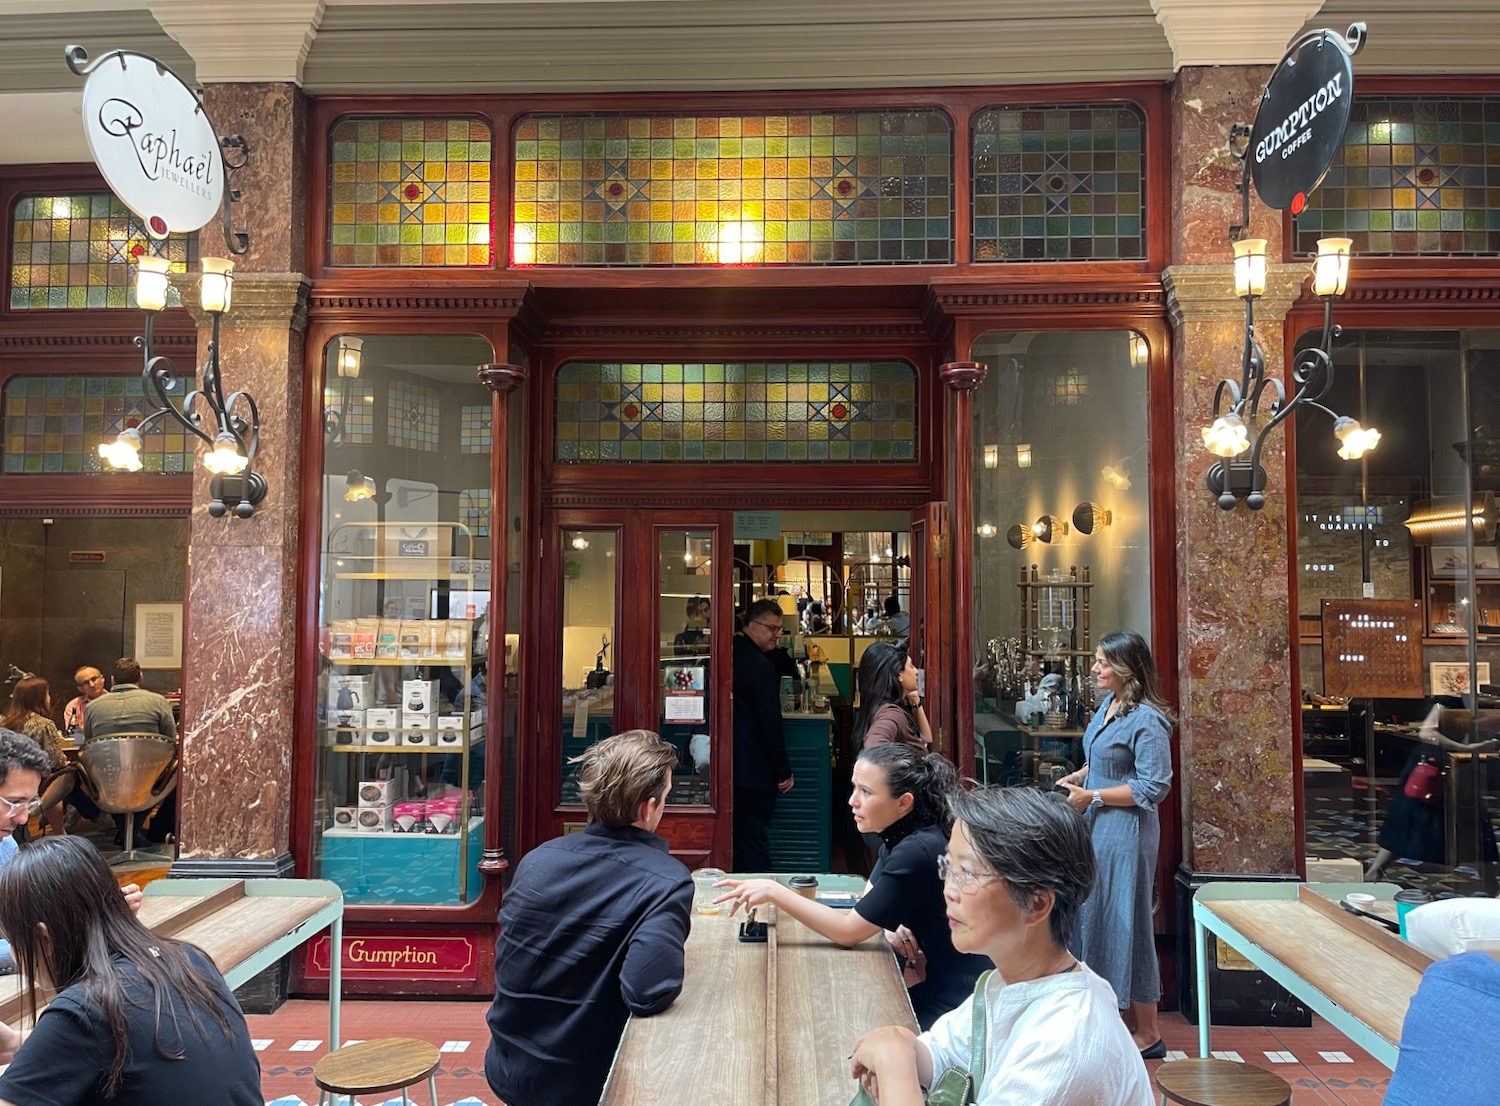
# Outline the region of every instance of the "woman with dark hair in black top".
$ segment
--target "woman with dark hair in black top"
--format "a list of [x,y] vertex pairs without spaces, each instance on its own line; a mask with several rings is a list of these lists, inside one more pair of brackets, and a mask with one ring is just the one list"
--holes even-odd
[[[45,837],[22,850],[0,871],[0,928],[10,941],[19,970],[27,976],[25,993],[33,1028],[21,1031],[0,1023],[0,1063],[10,1063],[0,1080],[0,1103],[47,1103],[53,1106],[155,1106],[168,1102],[214,1103],[220,1106],[263,1106],[259,1066],[240,1007],[209,957],[194,946],[154,934],[136,919],[95,847],[80,837]],[[39,1015],[38,991],[53,988],[58,993]]]
[[991,966],[987,957],[958,953],[952,946],[937,859],[945,851],[952,820],[947,797],[958,790],[958,775],[949,760],[902,744],[888,743],[862,749],[852,772],[854,788],[849,801],[859,830],[878,834],[882,841],[879,858],[864,895],[851,912],[838,910],[803,897],[774,879],[724,880],[718,885],[729,890],[719,901],[731,903],[731,912],[769,902],[819,934],[848,948],[884,930],[899,957],[917,1019],[923,1028],[970,996],[979,974]]

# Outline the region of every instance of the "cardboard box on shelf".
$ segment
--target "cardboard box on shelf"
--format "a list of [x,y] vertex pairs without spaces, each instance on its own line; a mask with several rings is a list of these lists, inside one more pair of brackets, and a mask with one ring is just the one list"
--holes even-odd
[[365,712],[365,723],[364,744],[391,746],[395,745],[395,732],[399,730],[400,712],[394,708],[371,708]]
[[355,806],[337,806],[333,808],[331,829],[351,831],[356,827],[359,808]]
[[358,806],[362,809],[369,807],[386,807],[403,797],[400,778],[359,781],[357,785]]
[[357,812],[356,827],[356,832],[363,833],[390,833],[392,828],[390,806],[366,807],[362,806]]
[[409,724],[400,731],[398,735],[399,743],[405,747],[422,747],[431,746],[436,744],[430,725],[419,724],[424,720],[430,723],[430,716],[420,715],[418,716],[408,716]]
[[397,659],[399,655],[399,635],[401,624],[401,619],[383,618],[380,622],[377,634],[375,655],[377,659]]
[[440,699],[440,685],[438,680],[404,680],[402,686],[401,707],[404,712],[427,714],[434,714],[438,712]]
[[423,657],[423,648],[425,635],[422,623],[415,621],[402,621],[398,635],[399,657],[404,660],[416,660]]
[[337,669],[330,669],[328,676],[325,705],[325,713],[331,719],[336,712],[362,710],[370,706],[370,676],[363,673],[350,673]]

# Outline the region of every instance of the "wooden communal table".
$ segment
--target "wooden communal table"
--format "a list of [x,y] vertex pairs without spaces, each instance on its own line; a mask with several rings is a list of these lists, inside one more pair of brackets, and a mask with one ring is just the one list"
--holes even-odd
[[[329,997],[331,1050],[339,1045],[343,900],[341,889],[329,880],[261,879],[162,879],[148,885],[138,917],[153,932],[195,944],[208,954],[232,988],[238,987],[325,929],[331,930],[332,949]],[[0,979],[0,1020],[14,1024],[24,1008],[19,976]]]
[[681,1103],[734,1102],[749,1106],[847,1106],[855,1091],[847,1060],[855,1038],[874,1028],[893,1023],[917,1030],[909,999],[884,936],[880,933],[852,949],[843,949],[774,910],[766,944],[738,942],[740,917],[694,915],[686,952],[684,992],[666,1012],[651,1018],[632,1018],[626,1027],[600,1106],[676,1106]]
[[1395,1068],[1402,1025],[1411,998],[1432,958],[1377,924],[1343,911],[1336,901],[1352,890],[1374,894],[1378,900],[1372,911],[1394,919],[1391,899],[1399,888],[1389,883],[1363,884],[1206,883],[1194,897],[1200,1056],[1211,1056],[1207,945],[1208,932],[1232,947],[1387,1067]]

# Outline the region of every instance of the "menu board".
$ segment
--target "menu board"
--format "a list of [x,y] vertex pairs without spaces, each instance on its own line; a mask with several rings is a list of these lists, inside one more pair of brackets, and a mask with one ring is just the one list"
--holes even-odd
[[1351,698],[1422,698],[1425,694],[1421,644],[1423,627],[1421,605],[1417,600],[1324,599],[1322,603],[1323,695]]

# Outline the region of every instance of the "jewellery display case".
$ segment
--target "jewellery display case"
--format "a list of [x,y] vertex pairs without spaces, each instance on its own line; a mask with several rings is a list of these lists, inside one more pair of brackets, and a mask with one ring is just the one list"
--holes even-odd
[[482,669],[475,666],[487,650],[484,594],[474,589],[473,539],[466,527],[455,524],[352,523],[331,529],[323,559],[317,775],[313,833],[313,875],[337,882],[349,903],[458,905],[478,896],[482,819],[478,793],[483,773],[486,697]]

